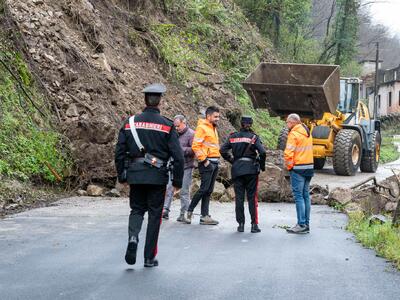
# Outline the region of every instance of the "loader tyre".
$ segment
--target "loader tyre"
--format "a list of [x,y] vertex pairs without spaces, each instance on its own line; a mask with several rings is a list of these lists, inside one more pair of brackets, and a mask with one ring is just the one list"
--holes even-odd
[[362,151],[361,142],[361,138],[358,132],[354,130],[348,129],[343,129],[338,132],[335,138],[334,144],[333,163],[334,170],[337,175],[351,176],[355,174],[359,167],[361,162]]
[[288,136],[289,130],[287,127],[283,127],[281,131],[278,138],[278,145],[277,149],[280,150],[284,151],[285,150]]
[[379,165],[380,155],[381,137],[379,132],[377,131],[376,130],[372,137],[370,147],[372,156],[363,156],[361,162],[360,168],[362,172],[365,172],[372,173],[376,172],[378,165]]
[[323,169],[324,166],[326,161],[326,158],[314,158],[314,168],[315,170],[319,170]]

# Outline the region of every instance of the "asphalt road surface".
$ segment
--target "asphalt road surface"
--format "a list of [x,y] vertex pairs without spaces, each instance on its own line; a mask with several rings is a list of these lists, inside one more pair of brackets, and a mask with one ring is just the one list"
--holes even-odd
[[337,187],[350,187],[370,177],[375,176],[380,181],[384,179],[393,175],[392,168],[396,170],[400,170],[400,160],[389,163],[383,165],[379,165],[376,173],[363,173],[358,171],[355,176],[339,176],[335,175],[332,165],[328,165],[321,170],[317,170],[311,184],[318,184],[323,186],[328,185],[331,190]]
[[311,235],[289,235],[280,226],[295,224],[295,209],[293,204],[260,204],[260,226],[263,231],[258,234],[251,234],[247,223],[245,233],[237,233],[233,204],[211,203],[211,210],[214,217],[220,221],[220,225],[211,227],[198,225],[198,215],[192,225],[179,224],[175,220],[178,212],[177,201],[173,203],[172,218],[162,224],[159,245],[159,267],[148,269],[143,267],[143,234],[138,252],[138,263],[133,267],[126,265],[123,259],[127,240],[128,201],[124,199],[90,198],[81,197],[61,200],[51,207],[36,209],[0,220],[0,299],[231,299],[400,299],[400,273],[384,260],[354,241],[352,235],[343,229],[346,223],[346,216],[324,206],[312,206]]

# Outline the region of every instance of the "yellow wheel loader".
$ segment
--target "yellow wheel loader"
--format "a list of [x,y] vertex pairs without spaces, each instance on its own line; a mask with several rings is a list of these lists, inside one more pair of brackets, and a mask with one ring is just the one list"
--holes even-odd
[[[242,84],[251,98],[254,108],[267,108],[271,116],[278,116],[284,119],[291,113],[298,113],[303,121],[310,129],[313,139],[314,169],[323,169],[327,157],[332,157],[334,170],[337,175],[354,175],[359,168],[364,172],[375,172],[379,163],[381,139],[380,130],[380,121],[370,114],[367,106],[359,98],[361,81],[356,78],[340,78],[339,71],[339,66],[327,65],[261,63],[246,79]],[[278,148],[283,150],[286,146],[287,128],[283,128],[278,141]]]

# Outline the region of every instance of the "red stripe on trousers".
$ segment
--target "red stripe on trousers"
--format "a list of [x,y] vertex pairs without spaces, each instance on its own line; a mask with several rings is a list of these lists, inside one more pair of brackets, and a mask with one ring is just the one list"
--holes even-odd
[[257,175],[256,193],[254,199],[255,211],[256,223],[257,225],[259,221],[258,218],[258,186],[259,182],[258,177]]
[[[164,199],[162,207],[163,207],[162,209],[162,213],[161,213],[159,230],[159,232],[161,227],[162,221],[162,217],[164,210],[164,206],[166,191],[165,191],[164,195]],[[159,234],[158,232],[158,236],[155,249],[154,252],[154,256],[155,258],[158,252],[158,244]]]

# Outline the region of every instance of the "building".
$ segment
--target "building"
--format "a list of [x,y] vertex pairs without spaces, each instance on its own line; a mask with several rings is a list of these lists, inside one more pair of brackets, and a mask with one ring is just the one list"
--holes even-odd
[[[384,70],[380,70],[378,76],[378,97],[377,101],[378,113],[379,116],[385,116],[389,114],[396,113],[400,112],[400,66],[392,69]],[[367,86],[366,89],[366,95],[368,96],[368,100],[370,112],[373,112],[374,95],[373,90],[373,86]]]

